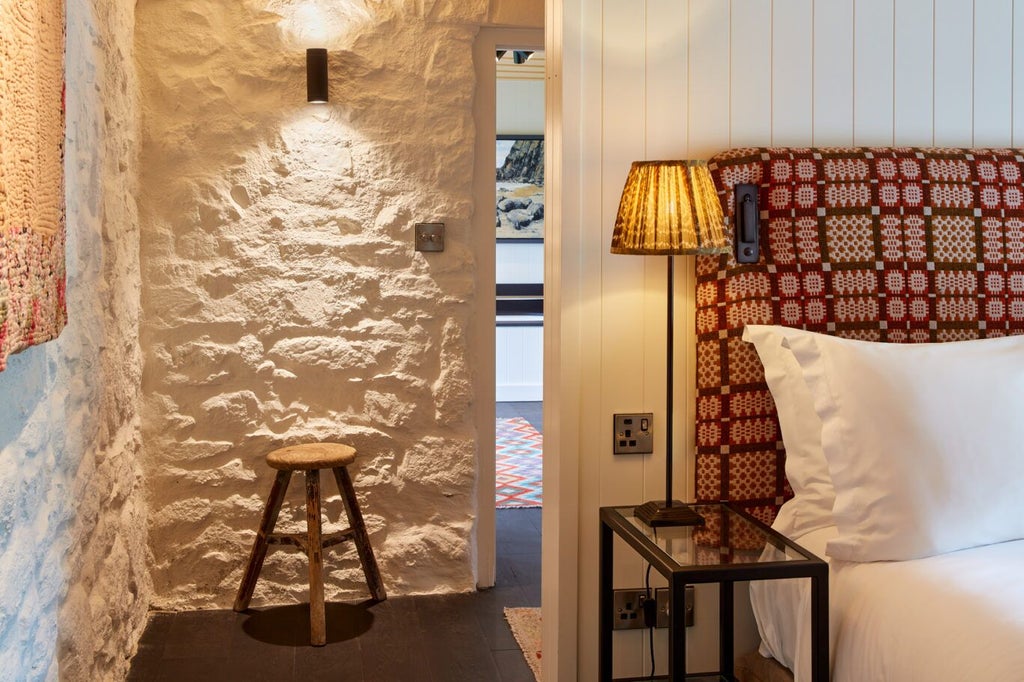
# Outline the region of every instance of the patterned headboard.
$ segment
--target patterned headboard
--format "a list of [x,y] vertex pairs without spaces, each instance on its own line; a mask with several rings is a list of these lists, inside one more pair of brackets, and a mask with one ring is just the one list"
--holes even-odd
[[1024,333],[1024,150],[887,148],[750,148],[725,151],[709,161],[726,216],[733,221],[733,185],[750,182],[759,186],[761,256],[757,264],[738,265],[732,255],[697,258],[697,443],[696,496],[698,501],[729,500],[769,523],[791,491],[784,475],[784,451],[774,404],[764,380],[763,369],[752,346],[740,340],[746,323],[785,325],[847,337],[889,342],[937,342]]

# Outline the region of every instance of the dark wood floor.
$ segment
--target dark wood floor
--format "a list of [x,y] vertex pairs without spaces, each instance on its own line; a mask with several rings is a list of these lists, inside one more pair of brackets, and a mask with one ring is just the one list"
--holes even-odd
[[[497,511],[497,580],[494,588],[469,594],[437,596],[393,597],[382,603],[327,604],[328,645],[316,648],[308,646],[308,605],[253,609],[241,615],[228,610],[152,614],[131,667],[128,680],[146,681],[261,680],[286,681],[342,680],[349,682],[533,682],[533,677],[503,616],[505,606],[540,606],[541,565],[541,509],[503,509]],[[498,403],[498,417],[524,416],[540,431],[540,403]]]
[[533,425],[539,432],[543,433],[542,406],[542,402],[503,402],[496,404],[496,417],[500,418],[523,417]]

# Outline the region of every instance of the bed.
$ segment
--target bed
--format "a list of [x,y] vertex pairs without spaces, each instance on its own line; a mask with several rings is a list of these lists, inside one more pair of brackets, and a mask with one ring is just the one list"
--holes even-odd
[[[697,258],[697,501],[729,500],[830,561],[830,628],[833,681],[1024,679],[1024,460],[1024,420],[1018,417],[1024,396],[1024,156],[1019,150],[887,148],[747,148],[723,152],[709,162],[726,216],[735,220],[737,187],[753,186],[758,203],[760,251],[753,263],[738,263],[735,254]],[[798,581],[751,584],[751,597],[766,658],[746,661],[749,680],[788,678],[809,681],[807,586]]]

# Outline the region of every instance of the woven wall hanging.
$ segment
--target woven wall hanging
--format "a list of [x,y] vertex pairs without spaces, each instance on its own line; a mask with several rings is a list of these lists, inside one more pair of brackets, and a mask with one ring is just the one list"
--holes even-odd
[[67,321],[65,293],[65,210],[63,165],[65,117],[64,91],[65,13],[63,0],[0,0],[0,371],[6,367],[7,355],[57,337]]

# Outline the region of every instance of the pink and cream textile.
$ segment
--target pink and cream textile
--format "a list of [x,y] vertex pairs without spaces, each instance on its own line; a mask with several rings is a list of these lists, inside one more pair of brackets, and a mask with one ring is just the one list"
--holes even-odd
[[775,408],[755,348],[741,339],[745,324],[784,325],[843,337],[899,343],[942,342],[1024,333],[1024,156],[1020,150],[885,148],[749,148],[726,151],[708,162],[728,220],[734,216],[733,187],[740,182],[759,185],[762,251],[758,264],[738,265],[732,255],[697,257],[697,445],[696,494],[698,501],[728,500],[770,523],[783,501],[792,495],[784,470],[785,453]]
[[518,508],[543,507],[543,436],[525,419],[521,417],[497,418],[496,423],[496,467],[495,471],[496,487],[496,508]]
[[66,323],[64,246],[65,230],[63,164],[64,142],[64,0],[0,0],[0,371],[5,368],[7,355],[57,337]]

